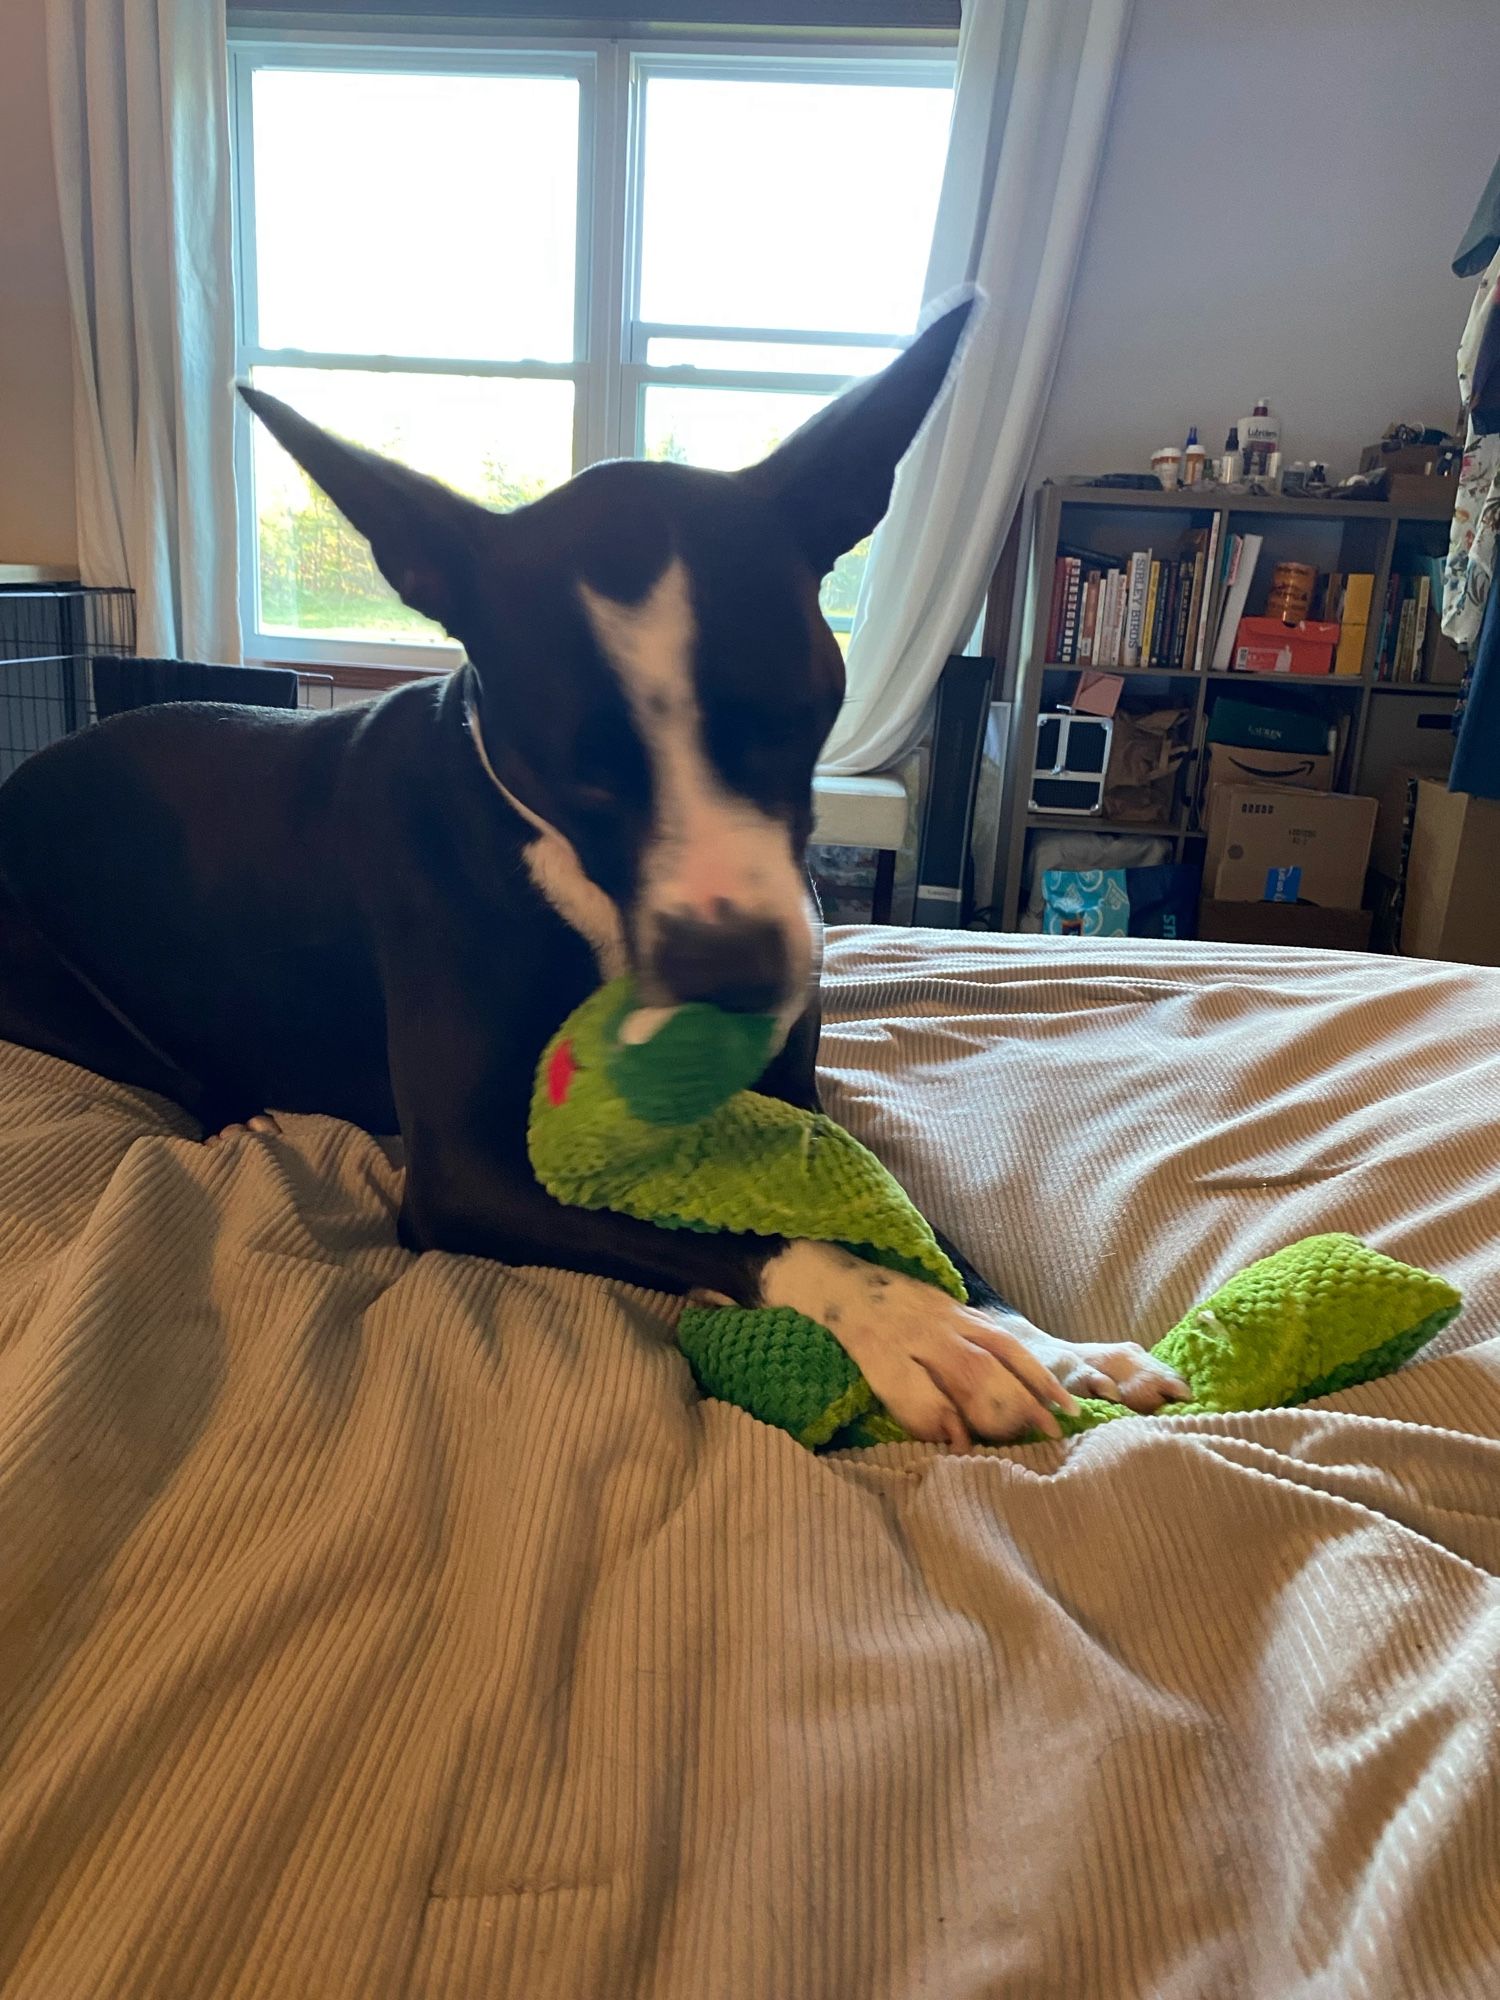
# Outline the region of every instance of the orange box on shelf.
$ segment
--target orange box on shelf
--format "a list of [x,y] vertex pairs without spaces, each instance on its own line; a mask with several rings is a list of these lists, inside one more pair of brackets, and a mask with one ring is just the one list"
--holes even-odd
[[1341,629],[1337,622],[1307,621],[1289,627],[1276,618],[1244,617],[1239,623],[1232,663],[1235,672],[1313,676],[1330,675]]

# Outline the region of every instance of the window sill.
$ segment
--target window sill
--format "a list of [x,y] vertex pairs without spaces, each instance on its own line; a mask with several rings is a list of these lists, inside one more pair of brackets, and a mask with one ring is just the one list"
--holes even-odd
[[455,662],[448,657],[428,668],[405,665],[352,664],[311,660],[290,661],[247,654],[244,663],[253,666],[280,667],[292,666],[302,679],[336,687],[368,692],[381,692],[402,684],[442,676],[454,670]]

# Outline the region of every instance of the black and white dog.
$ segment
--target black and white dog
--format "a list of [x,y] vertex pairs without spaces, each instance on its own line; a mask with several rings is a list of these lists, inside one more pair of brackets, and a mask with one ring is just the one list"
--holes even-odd
[[310,715],[195,704],[142,709],[64,740],[29,760],[0,790],[0,1035],[178,1100],[210,1128],[270,1107],[332,1114],[403,1138],[408,1167],[401,1227],[408,1244],[604,1274],[646,1287],[795,1305],[832,1328],[894,1415],[917,1437],[957,1443],[1051,1430],[1074,1392],[1112,1394],[1143,1410],[1186,1390],[1132,1344],[1072,1346],[1032,1327],[974,1275],[970,1308],[825,1245],[678,1232],[554,1204],[530,1174],[525,1141],[529,1089],[539,1053],[561,1019],[607,974],[634,972],[645,1017],[689,999],[781,1015],[785,1039],[761,1086],[805,1107],[815,1103],[819,937],[804,870],[814,762],[842,698],[842,657],[818,610],[818,580],[885,512],[895,469],[944,381],[968,306],[935,322],[890,368],[841,397],[760,464],[735,476],[659,463],[600,463],[534,504],[500,516],[409,470],[332,438],[271,397],[246,389],[251,407],[365,537],[395,590],[463,645],[466,666],[363,705]]

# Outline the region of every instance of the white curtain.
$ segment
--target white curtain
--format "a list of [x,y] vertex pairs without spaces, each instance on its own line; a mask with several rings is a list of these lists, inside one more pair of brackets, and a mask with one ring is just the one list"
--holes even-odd
[[952,390],[898,472],[890,511],[875,537],[848,648],[848,696],[821,759],[823,770],[848,775],[880,769],[902,757],[920,733],[928,700],[946,658],[968,637],[1025,485],[1045,409],[1094,188],[1130,13],[1130,0],[963,0],[956,89],[948,152],[925,294],[935,302],[964,282],[976,283],[987,299],[971,326]]
[[74,446],[80,568],[85,582],[133,586],[137,596],[138,650],[148,656],[238,661],[232,387],[234,347],[226,30],[223,0],[47,0],[48,58],[52,128],[74,335]]

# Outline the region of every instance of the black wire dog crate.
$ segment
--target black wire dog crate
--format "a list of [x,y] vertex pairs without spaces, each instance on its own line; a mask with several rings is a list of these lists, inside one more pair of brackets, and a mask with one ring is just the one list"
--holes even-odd
[[94,720],[92,663],[102,655],[133,655],[136,645],[135,593],[127,587],[95,587],[76,583],[0,582],[0,782],[29,755]]

